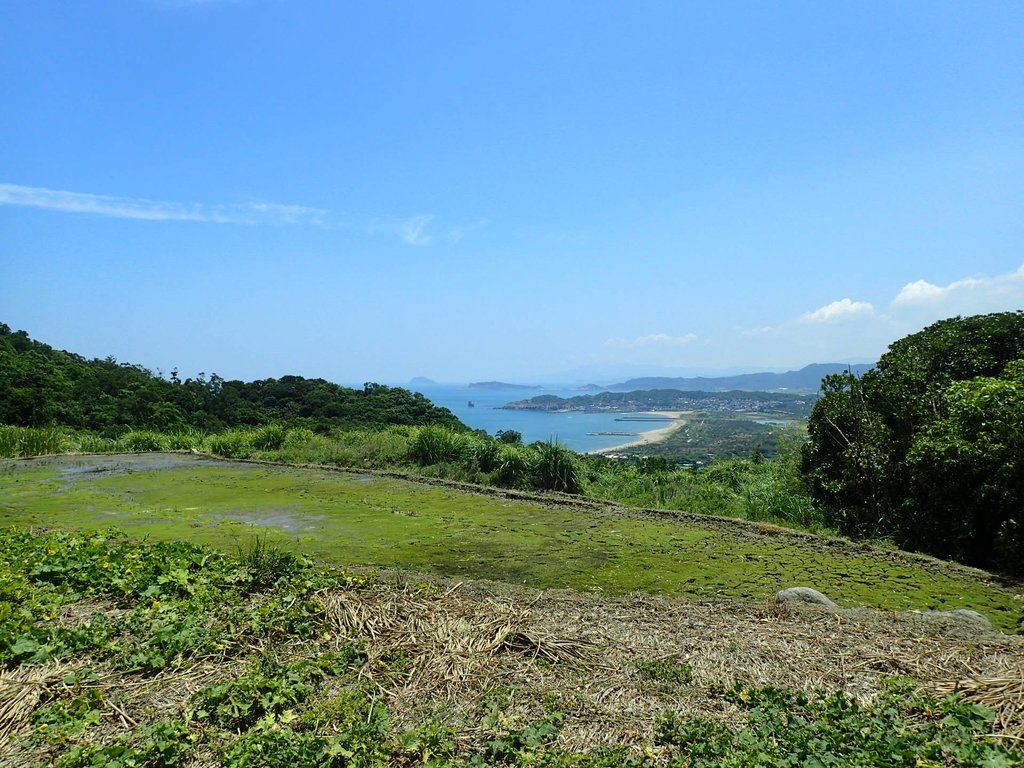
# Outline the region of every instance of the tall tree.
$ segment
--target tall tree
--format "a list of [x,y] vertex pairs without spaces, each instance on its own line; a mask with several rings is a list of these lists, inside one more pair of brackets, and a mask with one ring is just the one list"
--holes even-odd
[[1019,430],[1024,421],[1018,397],[1024,354],[1024,311],[946,319],[893,343],[875,368],[859,379],[852,376],[828,377],[823,383],[823,392],[808,421],[809,441],[804,450],[802,464],[817,502],[825,508],[833,524],[848,535],[892,537],[902,546],[1009,572],[1024,566],[1019,527],[1024,518]]

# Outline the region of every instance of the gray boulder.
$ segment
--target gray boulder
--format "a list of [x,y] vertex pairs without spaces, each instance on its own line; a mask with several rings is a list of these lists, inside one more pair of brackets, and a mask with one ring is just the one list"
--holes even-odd
[[975,625],[980,628],[991,629],[992,627],[991,622],[983,615],[976,611],[968,609],[955,609],[951,610],[942,610],[928,611],[926,615],[935,618],[947,618]]
[[793,587],[778,591],[776,598],[776,603],[782,603],[797,602],[802,603],[815,604],[823,606],[830,610],[838,610],[839,606],[822,593],[809,587]]

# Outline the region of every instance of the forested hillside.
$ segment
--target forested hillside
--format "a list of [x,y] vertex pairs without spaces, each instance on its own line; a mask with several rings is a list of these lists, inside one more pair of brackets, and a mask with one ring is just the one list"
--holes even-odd
[[850,536],[891,538],[900,546],[1010,574],[1024,573],[1024,311],[946,319],[893,343],[876,368],[860,378],[846,375],[828,377],[808,425],[810,441],[804,451],[803,468],[819,508],[829,524]]
[[275,422],[319,430],[436,424],[458,429],[466,429],[448,409],[436,407],[421,394],[368,382],[362,390],[343,387],[321,379],[286,376],[250,382],[228,381],[214,374],[181,380],[174,370],[167,380],[141,366],[118,362],[112,358],[91,360],[35,341],[24,332],[0,323],[0,423],[21,426],[62,426],[106,432],[135,428],[169,431],[190,427],[210,431]]

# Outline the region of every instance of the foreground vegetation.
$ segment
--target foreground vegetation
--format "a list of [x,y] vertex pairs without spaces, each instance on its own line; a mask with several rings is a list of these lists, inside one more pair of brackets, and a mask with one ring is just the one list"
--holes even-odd
[[[608,651],[540,630],[524,612],[468,598],[461,605],[446,585],[381,585],[368,577],[316,568],[306,559],[255,540],[234,555],[180,542],[140,544],[111,532],[34,535],[23,530],[0,529],[0,687],[0,748],[10,766],[52,765],[61,768],[170,768],[193,765],[310,768],[324,766],[549,766],[553,768],[764,766],[1013,766],[1024,760],[1024,754],[992,732],[995,716],[981,704],[953,696],[936,698],[913,679],[878,681],[878,693],[866,703],[840,690],[813,692],[703,678],[704,670],[672,657],[631,661],[633,671],[609,666]],[[565,680],[589,681],[588,664],[602,656],[601,675],[624,675],[649,692],[652,706],[693,689],[704,705],[697,714],[667,707],[627,721],[588,745],[587,722],[598,714],[571,694]],[[404,627],[399,616],[417,608],[436,623]],[[529,686],[557,677],[557,692]],[[794,620],[777,615],[778,631]],[[960,641],[957,656],[969,653]]]

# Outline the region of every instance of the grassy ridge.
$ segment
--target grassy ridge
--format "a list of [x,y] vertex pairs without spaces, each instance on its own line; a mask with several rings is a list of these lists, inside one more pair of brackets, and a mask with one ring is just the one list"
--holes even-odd
[[799,478],[795,447],[788,443],[774,461],[725,460],[699,473],[682,469],[656,458],[626,465],[595,456],[581,456],[554,444],[521,445],[440,427],[393,427],[383,430],[335,430],[326,436],[307,429],[272,426],[207,434],[195,429],[169,433],[134,431],[115,439],[65,429],[0,427],[0,458],[76,452],[115,452],[189,449],[228,458],[257,458],[280,462],[374,469],[397,469],[427,476],[511,489],[564,491],[637,506],[742,518],[816,531],[826,530]]
[[619,595],[635,591],[701,598],[724,598],[765,601],[781,588],[799,584],[814,586],[845,605],[885,607],[892,610],[970,608],[983,612],[998,626],[1011,630],[1019,618],[1019,605],[1008,590],[976,580],[964,580],[906,559],[882,557],[853,547],[824,548],[819,541],[774,534],[772,528],[732,528],[719,524],[650,519],[611,509],[580,508],[480,495],[383,477],[277,466],[227,464],[189,455],[167,454],[7,462],[0,473],[0,508],[6,521],[23,527],[58,526],[95,530],[115,523],[136,535],[168,540],[183,539],[224,547],[249,537],[254,529],[326,562],[430,571],[451,576],[503,580],[538,587],[568,587]]

